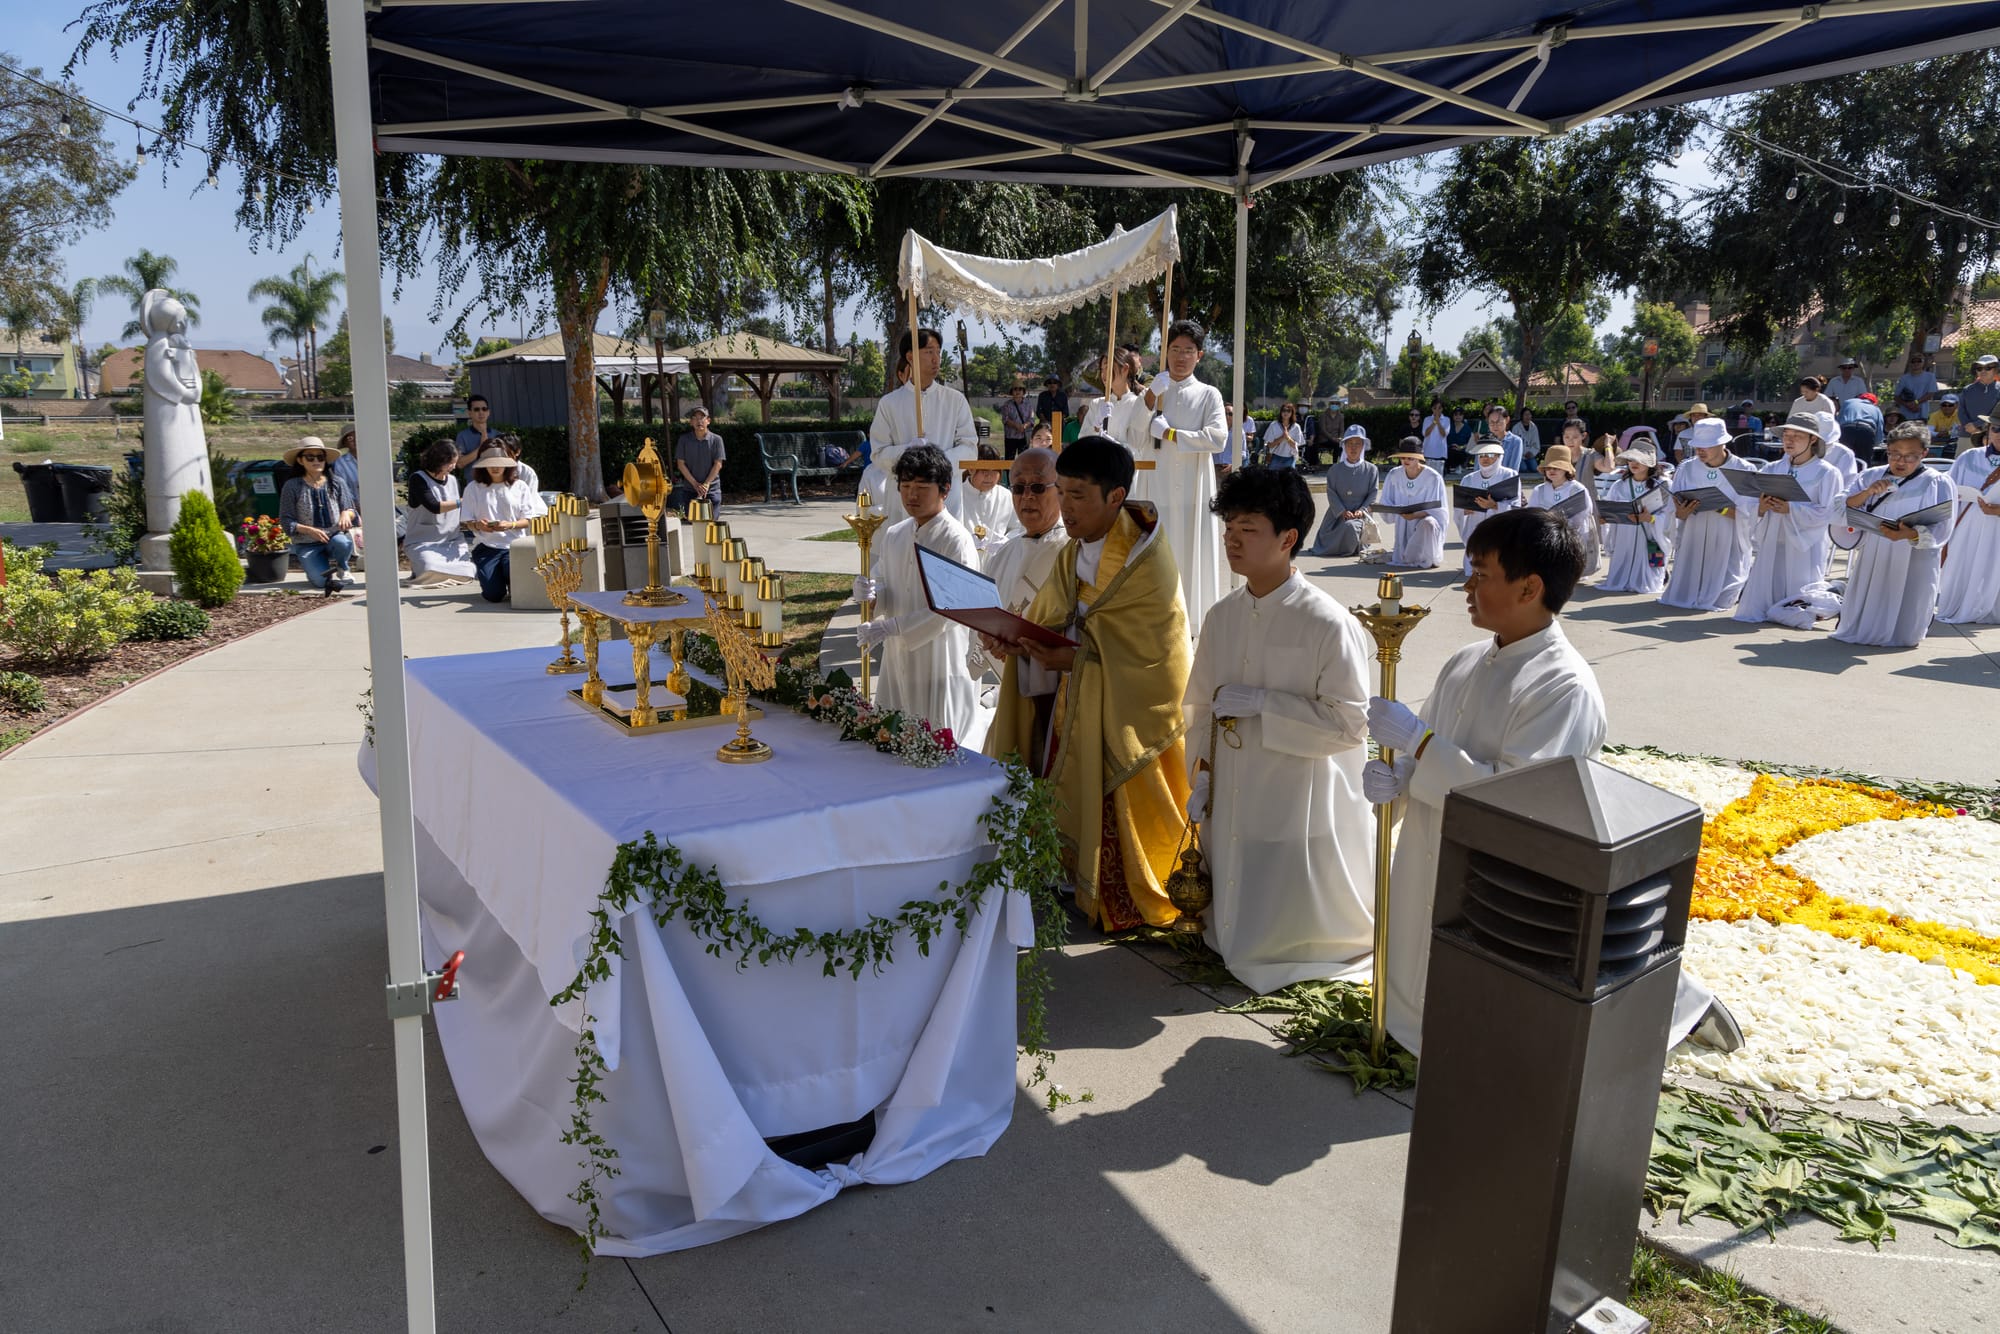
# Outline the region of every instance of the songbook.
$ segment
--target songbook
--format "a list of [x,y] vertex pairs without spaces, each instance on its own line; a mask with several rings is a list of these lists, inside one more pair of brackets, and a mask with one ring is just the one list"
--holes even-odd
[[1640,522],[1641,512],[1650,513],[1652,507],[1644,507],[1637,501],[1615,500],[1601,500],[1598,505],[1598,519],[1608,524],[1636,524]]
[[1948,501],[1896,518],[1885,518],[1861,508],[1847,508],[1844,517],[1847,527],[1880,533],[1888,526],[1895,525],[1918,528],[1931,528],[1948,521],[1956,507],[1955,501]]
[[1477,511],[1482,508],[1476,502],[1482,496],[1492,499],[1498,505],[1515,500],[1520,494],[1520,478],[1516,476],[1499,480],[1484,488],[1472,486],[1463,482],[1453,485],[1453,506],[1458,510]]
[[1553,505],[1542,507],[1567,519],[1575,519],[1589,510],[1591,502],[1587,493],[1579,491]]
[[1739,497],[1731,495],[1716,487],[1698,487],[1674,494],[1676,502],[1692,500],[1696,502],[1696,512],[1717,512],[1737,507],[1739,503]]
[[1808,502],[1812,499],[1792,473],[1743,472],[1736,470],[1723,470],[1723,480],[1742,498],[1753,501],[1763,495],[1791,502]]
[[1370,506],[1371,512],[1396,517],[1411,517],[1427,511],[1442,508],[1442,502],[1433,500],[1394,505],[1379,503]]
[[1032,641],[1051,647],[1075,646],[1077,642],[1009,611],[1001,603],[995,581],[984,574],[921,546],[916,548],[920,576],[929,608],[947,619],[1004,641]]

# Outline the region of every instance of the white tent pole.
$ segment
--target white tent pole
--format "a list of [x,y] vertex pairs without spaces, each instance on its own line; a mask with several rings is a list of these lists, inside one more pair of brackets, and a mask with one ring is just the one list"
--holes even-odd
[[[329,0],[329,14],[342,241],[345,264],[362,509],[377,529],[377,558],[368,574],[366,603],[373,694],[374,730],[390,982],[422,988],[425,969],[421,953],[408,728],[398,581],[393,480],[366,34],[365,0]],[[407,1318],[410,1334],[432,1334],[436,1325],[422,1016],[415,1013],[393,1021]]]
[[1233,455],[1242,464],[1241,440],[1248,420],[1245,401],[1245,363],[1247,312],[1247,282],[1249,194],[1247,188],[1239,187],[1236,198],[1235,223],[1235,254],[1232,364],[1232,396],[1235,412]]

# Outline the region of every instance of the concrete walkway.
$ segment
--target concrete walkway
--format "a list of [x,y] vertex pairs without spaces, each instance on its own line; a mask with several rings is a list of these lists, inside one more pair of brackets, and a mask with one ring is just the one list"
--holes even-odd
[[[0,1232],[0,1325],[26,1330],[369,1330],[401,1327],[393,1075],[379,982],[386,970],[375,803],[353,770],[366,656],[363,599],[352,598],[224,647],[129,690],[0,758],[0,992],[11,1020],[0,1032],[0,1177],[10,1189]],[[988,1155],[902,1188],[854,1191],[803,1218],[713,1247],[641,1261],[599,1261],[581,1293],[571,1237],[532,1214],[474,1145],[433,1045],[429,1089],[441,1327],[518,1330],[1380,1330],[1387,1328],[1410,1095],[1353,1095],[1344,1081],[1282,1057],[1265,1028],[1178,980],[1157,951],[1079,940],[1060,964],[1053,1006],[1058,1080],[1094,1099],[1050,1115],[1023,1094],[1011,1129]],[[1723,618],[1655,620],[1636,601],[1585,594],[1571,624],[1605,678],[1616,740],[1989,780],[2000,765],[1961,721],[1991,716],[2000,629],[1940,636],[1916,654],[1855,655],[1796,632],[1734,631]],[[1880,1254],[1800,1227],[1769,1243],[1667,1224],[1654,1235],[1680,1253],[1727,1257],[1764,1288],[1856,1331],[1970,1331],[1988,1320],[2000,1257],[1949,1250],[1915,1223]],[[406,599],[403,621],[412,657],[554,644],[554,615],[489,607],[470,588]],[[735,508],[731,528],[780,568],[853,569],[853,546],[799,540],[838,526],[838,504]],[[1404,678],[1419,696],[1443,656],[1471,636],[1456,596],[1445,591],[1411,643]],[[1372,596],[1374,570],[1310,567],[1347,603]],[[1419,599],[1450,582],[1430,574],[1410,580]]]

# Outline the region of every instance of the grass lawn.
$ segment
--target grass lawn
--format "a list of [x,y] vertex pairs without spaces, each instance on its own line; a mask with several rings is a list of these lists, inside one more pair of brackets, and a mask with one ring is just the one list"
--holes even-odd
[[[4,442],[0,444],[0,522],[26,522],[30,518],[21,477],[9,464],[49,461],[125,469],[124,454],[141,449],[137,418],[86,422],[63,421],[47,426],[28,425],[9,418]],[[245,460],[276,458],[305,434],[319,434],[330,442],[337,438],[344,424],[332,422],[309,423],[302,420],[296,423],[278,422],[209,426],[208,431],[210,446],[230,458]]]
[[820,542],[839,542],[858,543],[858,536],[852,528],[810,536],[804,540]]
[[853,580],[852,576],[820,573],[782,572],[784,583],[785,659],[816,666],[821,642],[826,626],[851,593]]
[[1652,1321],[1655,1334],[1832,1334],[1831,1322],[1787,1308],[1747,1290],[1734,1275],[1724,1271],[1687,1272],[1644,1245],[1635,1251],[1631,1308]]

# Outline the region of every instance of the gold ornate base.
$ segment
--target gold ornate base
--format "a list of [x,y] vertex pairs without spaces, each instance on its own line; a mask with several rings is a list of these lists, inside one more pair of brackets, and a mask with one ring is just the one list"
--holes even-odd
[[1183,914],[1172,925],[1171,930],[1179,934],[1198,935],[1203,933],[1205,928],[1201,915],[1197,914]]
[[586,671],[586,665],[582,660],[575,657],[565,645],[564,656],[546,665],[545,672],[551,675],[569,674]]
[[[655,716],[635,722],[636,687],[631,685],[603,685],[601,703],[593,703],[581,687],[566,693],[581,706],[630,735],[640,735],[705,727],[736,725],[738,721],[732,708],[722,712],[690,714],[684,697],[668,689],[667,682],[655,679],[651,683],[651,700],[649,711]],[[762,718],[762,712],[752,707],[751,718]]]
[[622,600],[624,605],[630,606],[653,607],[675,606],[685,604],[688,600],[685,595],[663,587],[649,587],[628,592]]
[[[726,763],[743,764],[763,762],[772,758],[774,751],[768,744],[756,739],[740,737],[717,749],[716,758]],[[755,716],[762,716],[752,708],[749,713]]]

